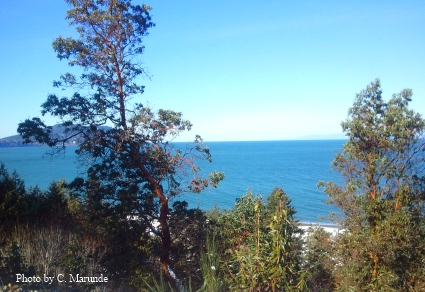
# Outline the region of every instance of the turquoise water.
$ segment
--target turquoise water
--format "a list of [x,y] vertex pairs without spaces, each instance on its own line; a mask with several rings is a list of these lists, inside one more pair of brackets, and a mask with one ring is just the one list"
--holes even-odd
[[[215,170],[225,172],[225,179],[217,189],[211,188],[200,194],[184,194],[179,197],[187,201],[191,207],[199,206],[203,209],[212,208],[215,204],[223,209],[232,207],[236,199],[247,192],[249,188],[256,194],[261,194],[265,198],[275,186],[282,187],[287,194],[292,198],[293,205],[297,211],[296,219],[307,222],[316,222],[319,216],[326,216],[335,210],[324,203],[326,195],[316,186],[319,180],[342,182],[339,174],[332,170],[330,164],[335,154],[339,152],[344,142],[343,140],[328,140],[324,141],[272,141],[250,142],[214,142],[204,143],[210,147],[213,159],[212,163],[200,163],[205,174]],[[47,148],[41,147],[26,147],[24,148],[0,148],[0,159],[11,173],[15,169],[24,181],[27,187],[37,185],[43,189],[47,188],[50,182],[63,178],[69,182],[84,170],[79,168],[76,160],[75,147],[68,147],[65,156],[52,160],[42,157]],[[176,143],[179,148],[184,145]]]

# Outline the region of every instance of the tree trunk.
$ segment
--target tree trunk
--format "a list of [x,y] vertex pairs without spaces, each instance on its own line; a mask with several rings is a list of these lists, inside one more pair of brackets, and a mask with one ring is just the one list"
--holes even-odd
[[154,188],[155,192],[161,203],[159,220],[161,227],[161,233],[162,249],[160,259],[162,273],[163,273],[166,279],[171,285],[174,290],[178,290],[176,279],[171,275],[169,268],[170,261],[171,241],[171,237],[168,222],[169,207],[168,206],[168,198],[164,195],[159,183],[152,176],[141,161],[138,151],[133,147],[132,151],[131,156],[133,160],[137,166],[145,176],[147,180]]

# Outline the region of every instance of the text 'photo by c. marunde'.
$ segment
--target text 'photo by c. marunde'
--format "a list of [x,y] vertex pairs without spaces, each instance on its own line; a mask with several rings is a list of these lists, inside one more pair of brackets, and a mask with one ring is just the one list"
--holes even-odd
[[425,89],[424,59],[425,3],[412,0],[395,2],[373,1],[341,2],[329,0],[318,2],[264,1],[260,4],[247,1],[157,1],[144,3],[139,0],[26,0],[2,2],[0,45],[1,80],[0,137],[0,291],[201,291],[425,291],[425,121],[423,117]]
[[66,275],[62,274],[58,274],[57,276],[48,276],[44,273],[42,277],[38,276],[27,277],[23,274],[16,274],[16,283],[39,283],[43,282],[46,284],[51,285],[55,281],[62,283],[68,282],[85,283],[108,283],[108,277],[104,277],[102,273],[99,277],[90,276],[92,277],[86,276],[82,276],[78,274],[75,275],[71,274]]

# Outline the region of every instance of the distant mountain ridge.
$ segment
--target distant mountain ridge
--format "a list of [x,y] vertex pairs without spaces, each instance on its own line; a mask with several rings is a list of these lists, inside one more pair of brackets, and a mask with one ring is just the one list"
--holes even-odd
[[[19,135],[12,135],[14,136],[10,136],[3,138],[0,139],[0,147],[26,147],[43,146],[42,144],[36,143],[25,144],[23,141],[22,137]],[[54,125],[52,128],[52,136],[60,139],[61,138],[65,138],[65,134],[64,132],[65,128],[61,125]],[[71,139],[64,144],[67,146],[77,145],[80,144],[82,140],[81,135],[77,135],[77,136]],[[101,126],[106,129],[111,127]]]
[[0,139],[0,147],[21,147],[34,146],[38,146],[40,145],[29,144],[25,144],[24,145],[23,140],[20,135],[12,135],[14,136],[10,136],[3,138]]

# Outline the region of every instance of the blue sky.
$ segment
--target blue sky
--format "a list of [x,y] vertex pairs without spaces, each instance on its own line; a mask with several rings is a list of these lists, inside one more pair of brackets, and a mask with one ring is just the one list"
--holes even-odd
[[[345,119],[356,94],[376,78],[380,77],[385,99],[407,87],[413,89],[412,109],[425,114],[425,1],[241,1],[208,1],[165,1],[153,0],[145,3],[153,7],[151,14],[156,25],[145,39],[146,50],[142,58],[153,78],[140,80],[146,87],[145,93],[138,100],[157,109],[164,108],[180,111],[194,124],[193,130],[182,136],[178,141],[190,141],[198,133],[207,141],[275,140],[296,139],[303,136],[341,133],[340,122]],[[40,116],[40,107],[49,93],[56,92],[51,83],[61,74],[73,70],[56,58],[50,43],[57,37],[75,35],[73,28],[68,26],[64,16],[68,7],[64,1],[56,0],[4,1],[0,7],[0,62],[2,69],[0,73],[0,137],[14,135],[19,122],[29,117]],[[56,120],[45,116],[45,122],[54,124]]]

